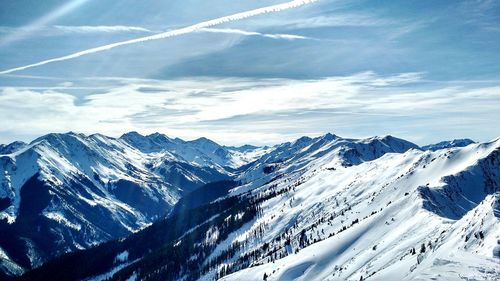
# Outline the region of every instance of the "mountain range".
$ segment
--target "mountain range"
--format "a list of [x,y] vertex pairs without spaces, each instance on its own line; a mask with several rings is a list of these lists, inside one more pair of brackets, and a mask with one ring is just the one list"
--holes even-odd
[[306,137],[269,147],[244,146],[238,147],[223,146],[205,138],[188,141],[170,138],[158,133],[146,136],[131,131],[117,139],[98,134],[88,136],[75,133],[45,135],[29,143],[17,142],[0,146],[0,273],[1,279],[40,280],[363,280],[458,280],[465,278],[480,280],[494,280],[500,276],[500,139],[477,144],[469,139],[449,141],[423,147],[392,136],[352,139],[329,134],[314,138]]

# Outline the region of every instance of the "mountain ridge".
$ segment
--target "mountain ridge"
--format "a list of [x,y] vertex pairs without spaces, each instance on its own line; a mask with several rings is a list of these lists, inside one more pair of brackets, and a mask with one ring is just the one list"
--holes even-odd
[[[353,208],[370,218],[383,210],[361,207],[361,201],[391,209],[396,205],[406,210],[404,204],[392,204],[397,196],[415,198],[419,205],[409,204],[416,210],[432,212],[431,221],[441,224],[441,220],[460,221],[464,215],[475,209],[497,192],[500,181],[498,157],[499,139],[486,143],[454,148],[426,151],[410,142],[390,136],[375,137],[363,139],[348,139],[329,134],[313,138],[306,137],[271,147],[259,148],[247,145],[242,151],[225,147],[204,139],[186,142],[155,134],[150,135],[154,143],[145,136],[132,134],[135,140],[125,137],[115,139],[99,135],[88,136],[71,133],[64,136],[48,135],[9,155],[0,156],[1,161],[10,161],[39,145],[43,148],[39,154],[48,153],[42,159],[42,163],[51,163],[56,166],[45,165],[43,170],[53,182],[65,182],[60,176],[80,174],[82,178],[70,177],[86,190],[90,187],[91,195],[86,202],[102,191],[101,198],[114,198],[116,206],[130,206],[144,223],[142,227],[130,228],[127,233],[94,240],[103,242],[148,229],[147,225],[161,224],[163,215],[151,209],[152,203],[142,204],[135,199],[144,197],[145,201],[170,194],[172,199],[170,205],[158,205],[158,210],[170,210],[180,198],[189,195],[191,199],[186,200],[176,213],[189,214],[193,208],[216,207],[219,202],[238,202],[249,208],[242,212],[237,206],[226,205],[226,210],[235,216],[230,229],[223,226],[221,221],[199,221],[196,228],[223,233],[225,238],[214,236],[211,247],[189,249],[202,255],[192,261],[203,261],[201,267],[189,273],[179,268],[176,277],[209,280],[214,277],[225,278],[249,266],[266,269],[271,261],[286,260],[295,251],[314,246],[317,242],[330,239],[327,235],[333,228],[346,226],[344,216],[353,216]],[[119,265],[123,270],[116,272],[116,278],[126,278],[144,271],[146,264],[157,264],[155,254],[165,258],[163,254],[151,249],[153,256],[138,249],[129,251],[118,242],[112,242],[113,247],[128,252],[135,261]],[[234,240],[242,235],[255,236],[255,229],[262,229],[262,222],[266,229],[282,237],[296,233],[285,248],[268,257],[268,252],[276,247],[275,237],[262,236],[263,244],[254,239]],[[58,209],[42,208],[41,213],[34,215],[65,226],[65,231],[88,225],[79,223]],[[1,265],[11,274],[17,275],[30,266],[18,255],[12,255],[13,249],[1,249],[4,257]],[[222,156],[232,154],[247,161],[236,169],[219,164]],[[110,184],[110,170],[97,170],[96,175],[86,176],[89,172],[95,172],[97,167],[117,167],[116,171],[127,171]],[[171,236],[177,243],[188,246],[183,239],[202,239],[202,233],[194,232],[186,236]],[[100,160],[99,154],[116,157],[135,156],[130,163]],[[63,162],[79,153],[91,157],[96,165],[85,165],[86,161]],[[317,220],[318,216],[324,216],[314,228],[320,227],[325,234],[314,234],[303,222]],[[277,275],[270,275],[269,280],[286,280],[297,268],[291,267]],[[209,184],[202,192],[201,185],[219,180],[226,180],[218,191],[212,192]],[[26,276],[28,281],[50,267],[51,262]],[[359,217],[346,218],[353,221],[349,228],[366,222]],[[160,180],[171,189],[153,189],[156,180]],[[187,161],[194,151],[203,156],[203,160]],[[165,143],[164,148],[151,151],[151,144]],[[483,195],[470,197],[475,194],[476,186],[483,186]],[[54,175],[54,167],[70,165]],[[399,185],[406,187],[395,193],[387,193],[390,188],[397,190]],[[148,191],[143,195],[128,196],[139,190]],[[82,140],[81,145],[69,144],[68,140]],[[50,255],[44,254],[38,264],[50,259]],[[190,181],[179,181],[175,175],[182,175]],[[255,260],[259,255],[267,256],[267,262],[262,263],[262,258]],[[325,203],[332,200],[337,203],[329,208]],[[247,213],[248,217],[243,222],[238,217]],[[483,234],[488,240],[492,237],[491,231]],[[258,252],[248,252],[248,247],[254,247]],[[224,149],[228,154],[217,153],[217,149]],[[50,229],[58,226],[50,223],[45,227]],[[360,276],[358,271],[352,271],[351,276]],[[227,260],[225,268],[218,261]],[[141,143],[146,154],[137,148]],[[113,267],[102,268],[104,274]],[[212,219],[222,215],[214,212]],[[66,262],[64,254],[58,261]],[[240,153],[250,153],[246,159]],[[374,195],[366,196],[370,188]],[[245,231],[243,224],[252,226]],[[335,216],[325,211],[332,209]],[[275,217],[281,217],[280,222],[275,222]],[[182,260],[177,260],[176,266],[182,264]],[[387,200],[378,201],[380,195]],[[1,214],[5,217],[5,209],[1,209]],[[36,152],[30,156],[38,159]],[[99,253],[99,246],[92,251]],[[92,245],[80,245],[86,249]],[[28,263],[36,261],[32,256]],[[285,211],[292,217],[283,216]],[[49,190],[58,191],[49,185]],[[463,202],[459,198],[470,198]],[[185,147],[179,150],[179,143]],[[156,193],[160,190],[170,193]],[[299,235],[303,230],[306,236]],[[157,244],[159,248],[167,245]]]

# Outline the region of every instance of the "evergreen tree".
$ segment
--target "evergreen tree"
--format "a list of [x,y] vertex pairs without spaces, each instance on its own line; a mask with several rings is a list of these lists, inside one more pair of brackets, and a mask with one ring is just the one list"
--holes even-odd
[[420,251],[420,253],[425,253],[426,249],[425,245],[426,244],[422,243]]

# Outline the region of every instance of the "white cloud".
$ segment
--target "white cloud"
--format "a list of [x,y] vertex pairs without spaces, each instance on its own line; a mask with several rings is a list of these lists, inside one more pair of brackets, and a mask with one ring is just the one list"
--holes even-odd
[[313,80],[218,78],[210,77],[167,81],[139,79],[111,79],[108,90],[78,98],[61,90],[38,91],[14,88],[0,88],[0,135],[4,137],[27,135],[32,137],[49,132],[76,131],[87,133],[98,132],[116,136],[128,131],[135,130],[147,133],[158,131],[185,138],[206,136],[225,143],[271,143],[306,134],[317,134],[329,131],[350,136],[364,136],[387,133],[433,141],[444,135],[460,137],[492,138],[500,133],[497,129],[480,125],[500,118],[500,86],[469,84],[450,86],[446,84],[425,82],[421,80],[421,74],[411,73],[388,76],[382,76],[369,72],[349,76],[335,77]]

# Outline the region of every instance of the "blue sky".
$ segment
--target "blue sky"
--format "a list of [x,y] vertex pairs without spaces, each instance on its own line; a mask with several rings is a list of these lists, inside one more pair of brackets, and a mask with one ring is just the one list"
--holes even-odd
[[[348,137],[361,137],[390,134],[422,144],[466,136],[484,142],[500,135],[500,109],[500,3],[496,1],[345,1],[328,0],[308,1],[236,1],[232,0],[136,1],[85,0],[55,1],[16,0],[0,2],[0,74],[0,124],[0,144],[19,139],[28,141],[44,133],[74,131],[86,133],[100,132],[114,137],[132,129],[144,133],[160,132],[187,139],[205,136],[226,144],[269,144],[292,139],[304,135],[317,135],[329,132]],[[155,40],[139,40],[111,48],[114,43],[148,37]],[[52,59],[56,61],[32,67],[23,67]],[[249,12],[262,7],[266,12]],[[241,15],[218,20],[206,22],[237,14]],[[283,4],[268,10],[264,7]]]

